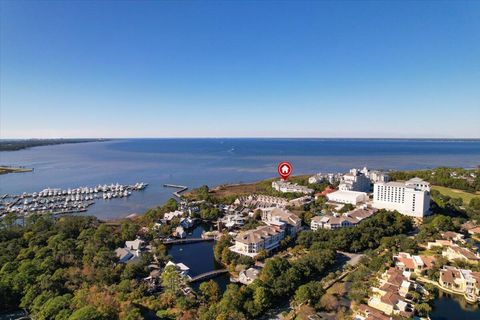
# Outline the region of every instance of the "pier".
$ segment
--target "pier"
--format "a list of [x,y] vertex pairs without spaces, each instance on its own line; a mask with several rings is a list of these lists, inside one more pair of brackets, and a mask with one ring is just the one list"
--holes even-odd
[[163,244],[184,244],[200,242],[214,241],[214,238],[184,238],[186,239],[182,239],[166,240],[162,241]]
[[194,277],[191,277],[189,281],[191,283],[199,281],[205,280],[216,277],[217,276],[224,273],[228,273],[228,270],[226,269],[222,269],[218,270],[214,270],[209,272],[203,273]]
[[167,188],[171,188],[180,189],[177,191],[173,192],[173,195],[178,198],[181,199],[181,193],[182,193],[189,189],[188,188],[187,186],[184,186],[172,184],[164,184],[163,186]]

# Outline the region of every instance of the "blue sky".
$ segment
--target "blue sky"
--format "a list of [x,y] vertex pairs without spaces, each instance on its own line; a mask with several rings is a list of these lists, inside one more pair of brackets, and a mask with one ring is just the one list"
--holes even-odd
[[1,1],[0,32],[0,137],[5,138],[53,137],[389,137],[480,138],[480,2],[435,2],[341,1],[312,2],[234,1],[222,2],[76,1]]

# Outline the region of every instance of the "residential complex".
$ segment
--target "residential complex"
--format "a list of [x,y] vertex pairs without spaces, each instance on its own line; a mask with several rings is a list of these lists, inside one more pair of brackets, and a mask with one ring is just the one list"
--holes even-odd
[[423,288],[410,279],[410,275],[394,268],[390,268],[382,274],[378,280],[378,286],[372,288],[372,295],[368,301],[368,305],[371,307],[381,311],[387,315],[398,315],[403,317],[410,318],[413,314],[413,307],[410,296],[412,291],[422,291]]
[[361,221],[373,215],[377,211],[374,209],[357,209],[352,211],[345,213],[341,215],[332,215],[316,216],[311,219],[311,224],[310,226],[312,230],[322,229],[328,229],[332,230],[345,227],[350,227],[355,226]]
[[343,175],[342,180],[338,187],[339,190],[344,191],[350,191],[369,192],[371,188],[371,183],[370,179],[357,169],[351,169],[349,172]]
[[255,229],[241,232],[235,237],[235,244],[229,248],[234,252],[239,254],[244,255],[251,257],[255,257],[259,252],[263,250],[267,251],[267,252],[277,248],[280,244],[280,241],[285,238],[285,230],[279,227],[275,226],[260,226]]
[[307,187],[286,181],[280,180],[276,181],[272,181],[272,188],[276,190],[277,191],[285,193],[296,193],[311,194],[315,191],[314,190]]
[[297,233],[301,230],[301,219],[296,215],[285,209],[275,208],[271,208],[262,210],[262,221],[269,225],[277,226],[285,230],[285,234],[290,236],[295,237]]
[[428,215],[430,207],[430,187],[428,183],[418,178],[414,178],[405,182],[378,182],[374,184],[373,207],[380,209],[395,210],[403,214],[414,217],[421,218]]

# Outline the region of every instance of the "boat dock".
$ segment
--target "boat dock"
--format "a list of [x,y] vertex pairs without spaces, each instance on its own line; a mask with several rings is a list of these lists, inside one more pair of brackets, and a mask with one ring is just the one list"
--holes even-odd
[[177,191],[173,192],[173,195],[178,198],[181,199],[181,193],[182,193],[189,189],[188,188],[187,186],[176,185],[172,184],[164,184],[163,186],[167,188],[171,188],[180,189]]
[[133,192],[140,191],[146,188],[148,184],[142,182],[129,185],[115,184],[105,185],[107,184],[90,187],[83,187],[63,189],[57,188],[47,188],[39,192],[27,193],[16,195],[5,194],[0,199],[0,218],[3,214],[12,213],[22,216],[27,216],[33,214],[45,214],[49,213],[58,214],[85,212],[89,206],[93,205],[97,199],[109,200],[116,198],[125,198],[130,196]]

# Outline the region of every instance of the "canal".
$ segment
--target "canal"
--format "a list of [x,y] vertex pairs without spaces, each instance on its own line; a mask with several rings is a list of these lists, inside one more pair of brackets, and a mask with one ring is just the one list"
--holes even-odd
[[[168,249],[168,253],[173,259],[174,263],[183,263],[190,268],[189,275],[193,277],[203,273],[218,269],[225,269],[215,261],[213,250],[214,242],[209,241],[207,242],[201,242],[186,244],[180,244],[170,245]],[[187,238],[200,238],[204,230],[210,231],[211,226],[204,224],[196,226],[193,230],[189,231]],[[222,292],[226,289],[226,287],[229,282],[229,273],[218,276],[212,279],[218,283]],[[197,290],[201,282],[192,283],[192,289]]]
[[469,320],[480,319],[480,309],[478,304],[470,304],[462,297],[450,294],[443,291],[439,289],[439,295],[434,301],[433,309],[429,316],[433,320]]

